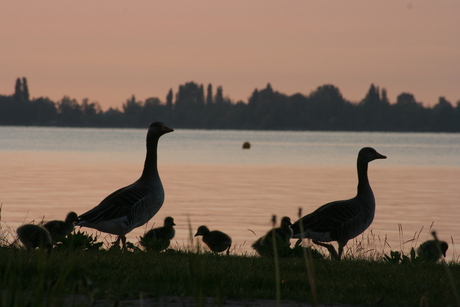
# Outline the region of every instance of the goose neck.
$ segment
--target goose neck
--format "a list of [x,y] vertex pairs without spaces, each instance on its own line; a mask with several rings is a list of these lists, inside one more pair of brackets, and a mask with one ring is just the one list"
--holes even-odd
[[155,142],[155,144],[151,144],[147,146],[147,151],[144,166],[143,172],[141,178],[149,178],[153,177],[158,176],[157,161],[157,146],[158,142]]
[[358,195],[361,195],[370,190],[370,186],[368,178],[368,164],[367,162],[363,162],[359,163],[359,161],[357,166],[358,178]]

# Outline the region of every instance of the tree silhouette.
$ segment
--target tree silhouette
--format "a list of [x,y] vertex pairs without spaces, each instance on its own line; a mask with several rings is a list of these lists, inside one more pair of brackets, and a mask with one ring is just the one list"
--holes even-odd
[[392,123],[395,131],[429,131],[429,115],[426,110],[421,103],[416,102],[414,95],[409,93],[402,93],[398,95],[396,104],[391,108],[391,113]]
[[175,97],[171,88],[167,93],[165,104],[157,97],[147,98],[144,102],[140,101],[133,95],[122,104],[121,110],[113,108],[103,111],[98,102],[91,102],[87,97],[80,102],[67,96],[56,102],[44,97],[30,99],[27,78],[17,78],[13,95],[0,95],[0,125],[27,125],[113,127],[144,127],[153,121],[164,121],[177,128],[235,129],[316,130],[379,131],[435,131],[460,132],[460,100],[454,108],[446,98],[440,97],[438,103],[432,108],[426,108],[410,93],[401,93],[394,104],[390,103],[386,90],[372,84],[362,100],[357,103],[347,101],[336,86],[327,84],[318,87],[307,96],[299,93],[289,96],[274,90],[269,82],[264,89],[254,89],[247,102],[241,101],[233,103],[230,98],[224,96],[222,86],[218,86],[214,95],[212,84],[208,84],[205,96],[203,84],[191,82],[180,85]]
[[65,95],[57,104],[58,116],[58,124],[62,126],[77,126],[77,127],[82,125],[82,117],[83,113],[80,104],[76,100],[71,98]]
[[15,85],[15,90],[13,95],[13,99],[16,101],[18,101],[22,100],[23,95],[22,92],[22,88],[21,79],[19,78],[17,78]]
[[23,76],[22,89],[22,94],[23,98],[27,101],[29,101],[29,92],[27,83],[27,79],[24,77]]
[[204,96],[203,87],[193,82],[189,82],[184,85],[179,86],[179,90],[176,95],[176,99],[174,107],[175,118],[175,122],[178,127],[191,127],[204,128],[204,116],[203,111],[205,106],[204,101]]
[[29,101],[29,92],[26,78],[22,78],[22,82],[20,78],[17,78],[15,85],[15,90],[13,95],[13,99],[18,102],[23,101]]
[[172,89],[170,89],[167,95],[166,100],[166,105],[168,110],[172,110],[173,106],[173,93]]
[[218,105],[222,105],[224,102],[223,91],[222,86],[218,86],[216,91],[215,100],[215,104]]
[[144,106],[143,106],[142,102],[138,101],[136,101],[135,95],[131,95],[133,96],[131,98],[126,100],[126,101],[122,106],[124,117],[125,126],[132,127],[137,127],[139,124],[139,119],[141,118],[143,111]]
[[82,125],[85,126],[98,126],[99,121],[101,120],[101,116],[100,116],[102,112],[101,108],[98,102],[89,102],[89,98],[84,98],[81,105],[82,119]]
[[211,106],[213,103],[214,102],[213,97],[213,92],[212,85],[213,84],[209,83],[207,89],[206,104],[207,106]]
[[58,111],[54,102],[47,98],[40,97],[40,98],[34,100],[32,106],[33,104],[33,108],[34,120],[28,124],[36,125],[44,125],[44,126],[57,124]]
[[344,112],[345,106],[348,102],[345,101],[337,87],[328,84],[319,87],[309,95],[310,107],[311,107],[310,111],[316,115],[312,119],[312,128],[316,130],[337,130],[342,122],[342,117]]
[[459,126],[459,122],[456,117],[455,110],[451,103],[443,97],[439,97],[438,103],[433,108],[433,118],[432,127],[437,127],[435,128],[440,129],[443,131],[453,132],[454,131],[458,131]]
[[359,104],[361,113],[359,117],[357,117],[361,119],[360,125],[368,127],[368,130],[378,131],[384,128],[389,117],[389,104],[385,88],[382,90],[382,94],[381,96],[379,88],[371,84],[370,88],[364,99]]
[[286,113],[289,114],[289,124],[287,128],[297,130],[307,130],[312,129],[312,118],[313,114],[311,112],[311,107],[307,106],[310,102],[303,94],[298,93],[289,97],[287,102],[286,109]]

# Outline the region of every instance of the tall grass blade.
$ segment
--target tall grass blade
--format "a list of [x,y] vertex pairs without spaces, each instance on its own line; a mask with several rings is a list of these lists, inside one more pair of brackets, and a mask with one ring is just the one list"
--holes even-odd
[[[316,286],[315,276],[314,272],[313,259],[310,248],[303,248],[303,256],[305,263],[307,271],[309,286],[310,284],[310,290],[312,298],[312,303],[313,307],[317,307],[318,306],[318,302]],[[303,225],[301,217],[302,217],[302,208],[299,208],[298,214],[300,223],[301,235],[301,237],[302,243],[305,238],[303,236]]]
[[[449,269],[448,265],[446,262],[444,257],[442,256],[442,261],[441,259],[444,269],[445,267],[446,274],[449,280],[450,286],[451,284],[452,289],[456,302],[457,307],[460,307],[460,296],[457,288],[455,284],[455,281],[450,270]],[[436,244],[436,246],[440,255],[443,255],[443,253],[440,247],[440,244]],[[438,239],[435,231],[432,231],[431,233],[436,241],[440,241]]]

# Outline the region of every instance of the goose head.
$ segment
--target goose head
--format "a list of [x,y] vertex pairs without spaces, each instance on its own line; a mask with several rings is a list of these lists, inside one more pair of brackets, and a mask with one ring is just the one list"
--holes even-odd
[[291,220],[289,217],[286,216],[282,218],[281,223],[281,227],[286,228],[292,225]]
[[198,236],[203,236],[209,233],[210,232],[207,226],[203,225],[199,227],[196,234],[195,233],[195,237]]
[[441,241],[440,244],[440,246],[443,256],[446,257],[446,253],[448,249],[448,243],[444,242],[446,241]]
[[66,217],[65,222],[70,224],[71,222],[72,224],[77,221],[78,221],[78,215],[74,212],[69,212]]
[[174,219],[171,217],[166,217],[164,221],[164,226],[167,227],[171,227],[177,225],[174,223]]
[[174,131],[173,129],[168,127],[161,122],[154,122],[150,124],[147,135],[147,144],[154,143],[163,135],[170,132]]
[[386,159],[387,157],[377,152],[374,148],[368,147],[364,147],[359,151],[358,158],[358,164],[368,163],[376,159]]

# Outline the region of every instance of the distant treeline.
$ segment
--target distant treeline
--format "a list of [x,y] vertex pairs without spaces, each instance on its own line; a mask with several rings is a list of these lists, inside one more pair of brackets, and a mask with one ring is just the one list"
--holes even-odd
[[104,111],[97,102],[90,102],[88,98],[80,102],[67,96],[56,102],[44,97],[30,99],[26,78],[18,78],[13,95],[0,95],[0,125],[70,126],[75,127],[147,127],[151,121],[162,121],[175,128],[228,129],[302,130],[385,131],[444,132],[460,132],[460,100],[454,106],[442,96],[434,107],[424,107],[411,93],[400,93],[395,103],[390,103],[385,90],[372,84],[362,100],[358,104],[347,101],[341,94],[338,88],[332,85],[320,86],[308,95],[296,94],[289,96],[273,90],[269,83],[263,90],[255,89],[247,102],[242,101],[234,102],[229,98],[224,96],[222,86],[217,87],[215,91],[210,83],[206,88],[192,81],[181,86],[175,94],[172,89],[167,93],[165,102],[155,96],[144,101],[137,101],[134,95],[122,105],[122,109],[110,108]]

